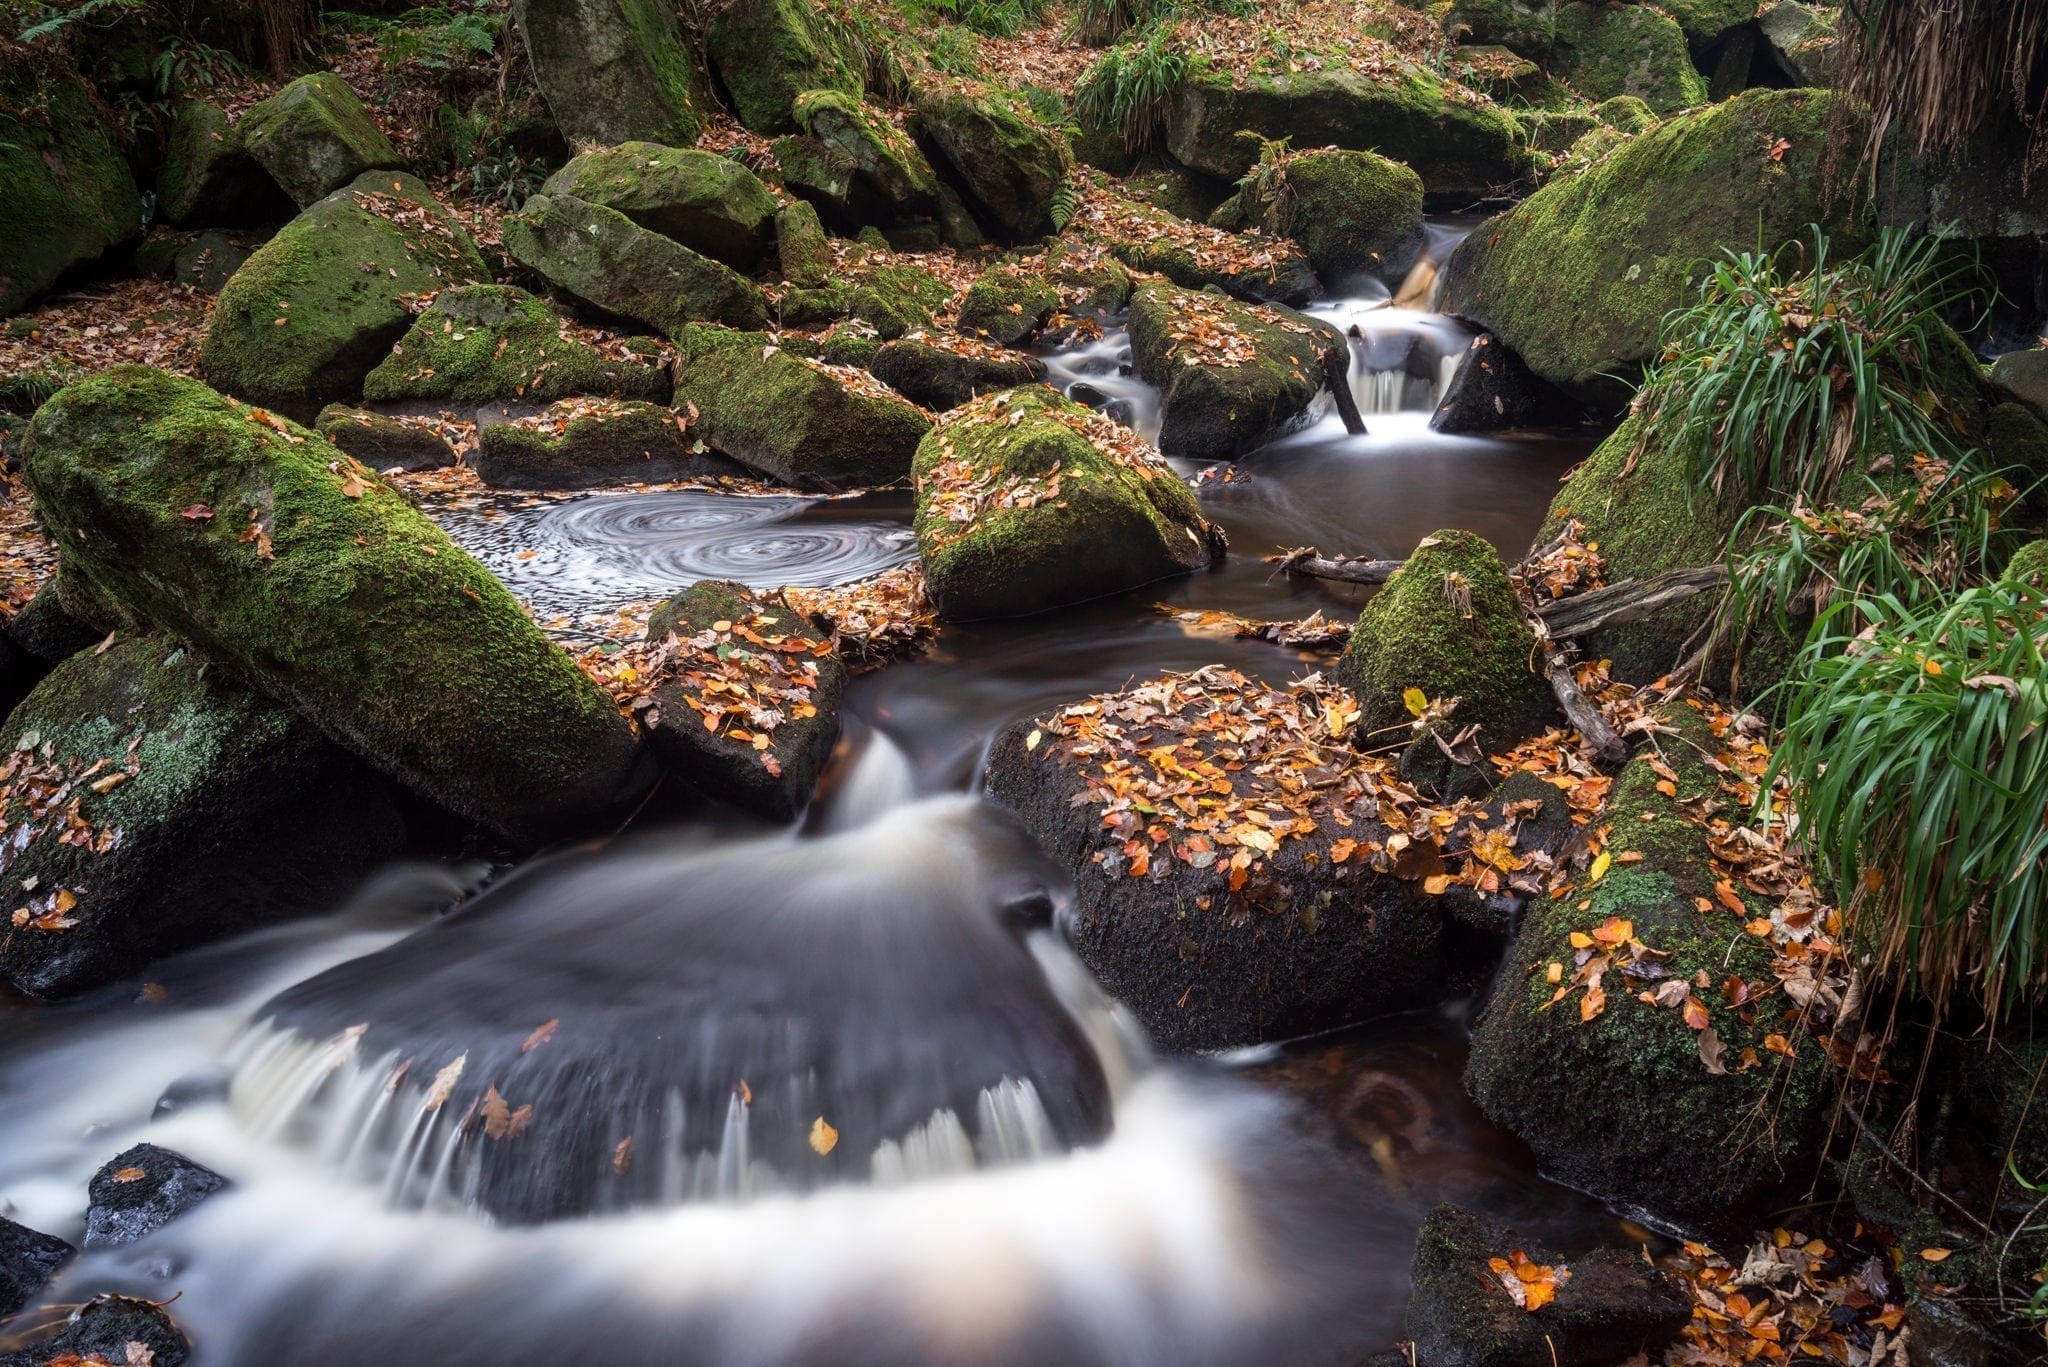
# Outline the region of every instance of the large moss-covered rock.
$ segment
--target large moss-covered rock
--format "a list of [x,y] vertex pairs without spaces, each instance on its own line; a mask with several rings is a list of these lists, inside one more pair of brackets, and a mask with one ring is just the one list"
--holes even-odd
[[258,414],[189,379],[124,365],[72,386],[42,408],[31,426],[24,465],[40,517],[64,550],[66,573],[181,636],[254,687],[313,721],[332,738],[442,805],[522,841],[542,841],[637,796],[647,777],[635,737],[604,694],[533,623],[502,585],[403,498],[309,430]]
[[1621,95],[1637,96],[1658,113],[1669,113],[1705,102],[1707,91],[1691,60],[1683,32],[1674,20],[1650,6],[1576,0],[1560,7],[1556,14],[1556,52],[1551,61],[1552,69],[1583,96],[1598,101]]
[[1287,310],[1235,302],[1213,293],[1183,290],[1157,281],[1140,285],[1132,296],[1128,328],[1136,373],[1161,390],[1162,419],[1158,445],[1166,454],[1204,461],[1234,459],[1298,424],[1325,385],[1331,357],[1348,365],[1348,343],[1333,328]]
[[1324,282],[1335,289],[1368,277],[1397,285],[1416,261],[1426,241],[1422,181],[1407,167],[1371,152],[1330,150],[1294,154],[1263,163],[1240,192],[1241,212],[1272,237],[1290,237],[1299,244]]
[[568,490],[640,483],[659,483],[738,473],[737,468],[705,451],[682,415],[660,405],[638,402],[576,400],[557,405],[532,418],[487,425],[481,429],[475,467],[482,482],[493,487],[540,490]]
[[1784,75],[1802,85],[1820,87],[1830,84],[1830,74],[1837,50],[1837,33],[1833,10],[1795,0],[1771,0],[1759,9],[1756,19],[1763,52]]
[[651,615],[647,639],[657,643],[673,640],[674,655],[659,666],[648,693],[658,713],[648,724],[654,750],[670,769],[707,794],[772,820],[789,821],[807,805],[833,752],[839,731],[839,704],[846,670],[831,642],[776,594],[760,594],[728,581],[704,581],[660,604]]
[[933,219],[940,213],[941,186],[932,166],[910,137],[878,110],[841,90],[805,91],[796,102],[793,113],[803,132],[852,165],[852,185],[843,205],[836,206],[842,225],[853,231],[868,224],[895,225]]
[[1703,60],[1713,55],[1716,49],[1758,14],[1757,0],[1669,0],[1658,7],[1678,23],[1692,52]]
[[910,475],[912,458],[931,423],[921,411],[861,372],[838,370],[789,352],[764,334],[693,325],[678,334],[679,359],[676,401],[696,406],[700,435],[714,450],[799,488],[832,491],[900,483]]
[[794,110],[798,97],[806,91],[837,90],[858,98],[861,92],[860,62],[848,31],[824,13],[813,0],[722,0],[706,32],[706,54],[736,116],[749,128],[763,133],[786,133],[797,128]]
[[0,72],[0,240],[8,244],[0,257],[0,315],[12,313],[56,283],[63,275],[138,237],[142,230],[140,193],[107,125],[95,109],[84,84],[68,74],[31,69],[26,65],[12,72]]
[[1174,283],[1196,291],[1213,286],[1238,298],[1299,306],[1321,296],[1322,288],[1305,254],[1291,242],[1235,233],[1181,220],[1166,211],[1112,194],[1088,207],[1083,224],[1088,235],[1105,243],[1115,258],[1135,270],[1163,274]]
[[776,200],[763,183],[739,161],[706,151],[637,141],[587,152],[572,159],[545,182],[541,192],[554,197],[564,195],[615,210],[643,228],[662,235],[702,255],[744,272],[759,265],[773,241]]
[[769,317],[766,300],[759,287],[729,267],[633,222],[620,212],[565,194],[537,194],[503,224],[504,244],[514,259],[571,297],[598,310],[641,322],[667,333],[699,319],[741,327],[765,327]]
[[443,290],[364,382],[364,397],[371,402],[442,401],[477,404],[503,399],[542,403],[585,393],[666,403],[672,389],[668,376],[655,366],[614,359],[566,332],[560,317],[542,301],[514,286],[475,285]]
[[[1546,1171],[1574,1187],[1677,1223],[1722,1217],[1788,1179],[1806,1176],[1828,1107],[1827,1065],[1816,1040],[1795,1035],[1786,1054],[1766,1047],[1765,1036],[1788,1033],[1773,991],[1777,984],[1770,945],[1745,931],[1745,923],[1769,908],[1715,873],[1706,832],[1689,809],[1725,801],[1713,767],[1722,747],[1696,709],[1679,702],[1658,713],[1668,732],[1624,768],[1610,797],[1606,873],[1530,907],[1474,1036],[1466,1074],[1466,1087],[1487,1116],[1527,1141]],[[1575,934],[1587,937],[1611,918],[1627,921],[1634,941],[1659,953],[1651,961],[1665,972],[1647,988],[1707,977],[1688,994],[1714,1030],[1724,1072],[1714,1073],[1702,1057],[1702,1035],[1685,1020],[1684,1004],[1646,1004],[1619,968],[1606,981],[1605,1009],[1584,1020],[1584,988],[1575,986]],[[1739,978],[1764,1000],[1748,1009],[1734,1005],[1724,987]],[[1716,885],[1748,904],[1741,914],[1724,905]],[[1563,965],[1557,985],[1548,980],[1549,963]]]
[[1866,238],[1853,202],[1830,193],[1822,165],[1830,127],[1831,97],[1823,91],[1751,91],[1721,104],[1670,120],[1606,155],[1582,174],[1554,181],[1466,237],[1445,267],[1438,307],[1479,322],[1524,358],[1542,378],[1618,408],[1628,393],[1627,382],[1656,354],[1663,317],[1689,300],[1694,285],[1722,250],[1774,246],[1804,235],[1815,222],[1829,231],[1837,255],[1853,254]]
[[999,240],[1012,242],[1032,239],[1053,231],[1052,200],[1072,169],[1072,155],[1063,135],[1038,123],[1021,102],[998,92],[958,82],[929,81],[917,87],[913,95],[917,132],[947,165],[975,215]]
[[1047,388],[1031,387],[985,396],[944,415],[918,448],[915,468],[918,535],[927,595],[943,616],[956,620],[1024,615],[1126,590],[1157,579],[1208,567],[1224,555],[1223,534],[1205,520],[1188,485],[1124,428]]
[[892,340],[932,325],[936,311],[954,296],[952,287],[923,269],[901,263],[876,266],[848,262],[840,270],[834,282],[820,288],[785,291],[777,305],[778,320],[786,327],[814,328],[853,318],[871,327],[879,338]]
[[1030,384],[1045,378],[1045,364],[1035,358],[918,333],[880,345],[866,367],[879,379],[923,407],[936,411],[950,410],[978,396]]
[[124,637],[106,650],[74,653],[41,682],[0,729],[0,816],[18,836],[0,852],[0,883],[14,923],[0,938],[0,977],[19,991],[44,998],[68,995],[119,979],[165,954],[267,922],[323,910],[374,862],[395,852],[404,831],[379,779],[293,712],[249,691],[183,643],[163,634]]
[[681,147],[693,143],[712,104],[695,57],[682,31],[676,6],[656,0],[514,0],[513,10],[535,78],[564,137],[577,144],[612,145],[637,139]]
[[297,417],[309,418],[327,402],[357,400],[367,374],[381,362],[413,322],[405,298],[489,279],[489,270],[461,225],[418,180],[401,172],[371,172],[305,211],[256,252],[223,287],[200,352],[207,377],[217,388]]
[[226,112],[201,100],[179,102],[172,114],[157,183],[158,211],[167,222],[177,227],[242,227],[291,217],[295,207],[243,145],[244,129],[232,123]]
[[443,468],[456,463],[456,452],[431,419],[395,417],[342,404],[330,404],[318,414],[315,425],[317,432],[339,451],[373,470],[414,470]]
[[1454,0],[1444,21],[1446,32],[1466,44],[1502,46],[1523,57],[1540,60],[1547,55],[1556,37],[1556,6],[1553,0]]
[[789,284],[801,288],[817,288],[828,284],[833,264],[829,243],[816,209],[805,200],[793,200],[779,207],[774,222],[779,263],[783,277]]
[[1479,744],[1499,753],[1542,729],[1549,722],[1552,696],[1536,662],[1535,641],[1497,551],[1484,538],[1469,532],[1442,529],[1427,537],[1361,612],[1342,659],[1340,675],[1358,697],[1364,734],[1392,732],[1410,720],[1406,691],[1417,688],[1432,701],[1460,700],[1451,718],[1455,728],[1480,725]]
[[1534,175],[1534,163],[1514,117],[1476,94],[1448,84],[1424,67],[1405,64],[1374,77],[1353,70],[1341,55],[1332,55],[1321,70],[1235,73],[1219,69],[1193,74],[1184,82],[1170,115],[1166,145],[1179,162],[1231,181],[1243,176],[1258,160],[1259,139],[1238,136],[1244,129],[1270,140],[1288,139],[1297,148],[1333,147],[1374,151],[1414,169],[1432,196],[1477,197],[1513,187]]
[[348,85],[333,73],[319,72],[296,79],[275,95],[245,112],[237,126],[245,150],[301,208],[311,205],[370,171],[403,166],[401,155]]

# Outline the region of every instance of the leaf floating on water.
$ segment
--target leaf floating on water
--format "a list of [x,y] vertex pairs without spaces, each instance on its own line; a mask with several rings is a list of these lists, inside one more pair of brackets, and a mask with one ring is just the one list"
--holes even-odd
[[487,1091],[481,1105],[481,1116],[486,1137],[493,1140],[516,1139],[528,1128],[532,1115],[532,1105],[528,1104],[513,1110],[494,1084]]
[[809,1134],[809,1143],[814,1152],[821,1156],[827,1155],[835,1148],[839,1138],[838,1131],[828,1123],[823,1116],[819,1116],[814,1121]]
[[555,1018],[534,1029],[521,1045],[521,1054],[527,1053],[535,1048],[552,1040],[560,1019]]
[[446,1104],[466,1065],[467,1052],[437,1072],[421,1110],[427,1112],[436,1111]]

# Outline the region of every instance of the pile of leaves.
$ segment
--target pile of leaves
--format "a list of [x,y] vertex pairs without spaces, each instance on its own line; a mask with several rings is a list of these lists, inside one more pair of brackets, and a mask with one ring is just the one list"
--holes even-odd
[[26,483],[18,473],[0,473],[0,624],[10,619],[35,596],[57,567],[57,547],[35,520]]
[[1301,335],[1312,335],[1315,329],[1288,318],[1268,306],[1228,302],[1210,294],[1190,292],[1181,296],[1167,329],[1173,343],[1172,352],[1185,367],[1199,365],[1234,368],[1260,359],[1257,341],[1238,326],[1237,318],[1247,315],[1261,325]]
[[1510,568],[1510,579],[1526,602],[1552,601],[1603,586],[1605,582],[1605,568],[1597,543],[1585,542],[1583,523],[1572,517],[1556,538]]
[[144,364],[197,378],[200,346],[215,302],[212,296],[191,287],[144,279],[116,281],[46,300],[33,311],[9,320],[0,333],[0,375],[43,369],[60,359],[90,373],[121,364]]
[[1094,238],[1106,244],[1170,250],[1185,253],[1201,271],[1229,275],[1254,275],[1275,270],[1291,258],[1291,244],[1254,233],[1238,234],[1191,222],[1126,197],[1100,172],[1077,171],[1073,178],[1080,200],[1068,232]]
[[828,633],[849,668],[860,673],[924,653],[937,636],[938,618],[925,596],[922,566],[912,562],[855,584],[826,588],[788,587],[783,590],[783,600]]
[[1689,1241],[1662,1264],[1686,1283],[1696,1301],[1692,1321],[1661,1360],[1669,1367],[1734,1367],[1759,1361],[1812,1361],[1858,1367],[1904,1367],[1907,1362],[1901,1288],[1895,1269],[1900,1250],[1875,1251],[1846,1249],[1780,1227],[1759,1238],[1738,1267],[1705,1245]]
[[[1214,68],[1232,73],[1241,88],[1251,77],[1347,69],[1377,82],[1399,83],[1408,77],[1418,62],[1430,64],[1449,47],[1440,24],[1422,11],[1373,4],[1366,0],[1315,0],[1293,7],[1249,7],[1243,14],[1205,14],[1201,25],[1189,25],[1184,51]],[[1466,103],[1484,103],[1486,97],[1445,79],[1446,93]]]
[[[541,412],[522,416],[511,420],[510,426],[559,438],[572,423],[587,420],[602,424],[618,416],[623,407],[617,400],[601,397],[577,396],[557,401]],[[697,416],[694,404],[688,404],[685,411],[672,413],[664,422],[672,422],[680,433],[688,435]]]
[[[55,741],[42,741],[31,731],[0,763],[0,875],[4,875],[31,843],[42,837],[95,854],[105,854],[120,845],[124,832],[119,826],[100,827],[85,819],[80,808],[87,793],[103,795],[133,778],[141,771],[132,754],[141,739],[140,732],[130,741],[125,764],[102,757],[83,765],[76,756],[58,757]],[[32,877],[20,884],[24,902],[9,913],[8,924],[14,930],[61,932],[78,924],[73,914],[83,889],[38,886]]]

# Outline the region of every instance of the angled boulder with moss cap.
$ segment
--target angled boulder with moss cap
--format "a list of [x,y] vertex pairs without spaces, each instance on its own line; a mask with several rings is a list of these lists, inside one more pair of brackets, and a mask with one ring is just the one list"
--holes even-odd
[[141,235],[141,195],[110,128],[95,110],[88,88],[73,75],[44,73],[35,63],[23,61],[0,73],[0,141],[0,240],[7,244],[0,256],[0,315],[11,314],[55,284],[68,271],[94,261]]
[[1072,154],[1063,134],[1040,124],[1018,100],[1000,92],[959,81],[930,80],[912,92],[917,133],[950,169],[975,217],[1002,242],[1026,241],[1053,231],[1053,200],[1072,170]]
[[626,399],[666,402],[673,387],[665,372],[646,363],[615,359],[569,333],[563,319],[543,301],[514,286],[483,284],[443,290],[364,382],[364,398],[372,403],[444,400],[476,405],[502,399],[544,404],[573,395],[612,395]]
[[701,130],[706,112],[714,106],[675,7],[658,0],[514,0],[512,9],[534,77],[563,136],[574,144],[612,145],[638,139],[688,146]]
[[350,87],[332,72],[318,72],[300,78],[242,115],[235,128],[246,151],[301,208],[306,208],[369,171],[402,168],[404,159]]
[[878,110],[841,90],[805,91],[795,102],[794,115],[801,129],[830,152],[849,159],[853,170],[853,185],[841,212],[842,225],[853,229],[870,224],[896,225],[934,219],[941,209],[941,185],[931,165],[912,139]]
[[577,155],[544,182],[542,194],[569,196],[618,211],[639,226],[740,271],[751,271],[761,262],[773,240],[777,201],[760,179],[736,159],[699,149],[635,141]]
[[748,128],[761,133],[783,133],[795,130],[794,104],[805,91],[838,90],[858,98],[863,85],[852,34],[812,0],[720,0],[705,34],[705,54],[737,118]]
[[243,227],[291,217],[295,207],[244,146],[244,127],[233,124],[225,111],[201,100],[184,100],[172,112],[156,188],[160,213],[167,222],[179,228],[214,227]]
[[1597,102],[1624,95],[1639,97],[1656,113],[1668,114],[1706,102],[1707,90],[1689,55],[1686,37],[1679,24],[1663,12],[1644,5],[1593,3],[1588,0],[1575,0],[1556,10],[1556,49],[1549,68],[1582,95]]
[[[1717,872],[1703,812],[1726,800],[1717,770],[1723,743],[1699,709],[1680,701],[1658,710],[1660,729],[1618,776],[1601,823],[1610,833],[1600,857],[1558,895],[1539,899],[1527,913],[1475,1033],[1465,1075],[1466,1088],[1489,1118],[1523,1138],[1550,1175],[1602,1198],[1680,1224],[1725,1216],[1813,1170],[1830,1094],[1822,1045],[1786,1026],[1771,942],[1748,932],[1747,924],[1772,910],[1739,880]],[[1586,1006],[1593,985],[1605,994]]]
[[0,816],[21,836],[0,853],[0,884],[13,920],[0,934],[0,980],[37,999],[62,997],[117,981],[164,955],[272,922],[326,911],[368,868],[397,851],[405,833],[382,780],[294,712],[248,690],[183,642],[162,633],[124,635],[104,651],[80,651],[59,664],[12,713],[0,735]]
[[493,487],[540,490],[565,490],[736,475],[739,468],[705,450],[682,414],[655,404],[628,401],[578,399],[563,401],[534,416],[482,427],[475,467],[482,482]]
[[299,215],[251,256],[223,287],[202,344],[201,359],[208,381],[219,389],[299,418],[310,419],[328,402],[353,402],[361,396],[365,378],[414,322],[406,298],[489,279],[490,271],[466,232],[423,183],[403,172],[369,172]]
[[24,464],[40,516],[85,584],[182,637],[259,691],[297,711],[340,743],[430,799],[522,843],[544,841],[615,810],[644,791],[650,775],[637,739],[604,694],[534,624],[502,585],[401,496],[308,429],[234,402],[192,380],[144,367],[123,365],[72,386],[43,407],[31,425]]
[[1204,518],[1188,484],[1128,430],[1045,387],[1026,387],[984,396],[944,415],[918,448],[915,474],[917,501],[915,520],[928,595],[942,616],[956,620],[1025,615],[1103,596],[1214,565],[1225,555],[1224,534]]
[[1272,238],[1291,238],[1300,246],[1324,282],[1335,289],[1368,277],[1398,286],[1418,258],[1428,236],[1423,219],[1423,184],[1411,169],[1372,152],[1330,149],[1292,154],[1261,164],[1240,191],[1240,210]]
[[835,491],[900,483],[910,476],[912,459],[931,422],[925,413],[864,372],[834,367],[794,354],[767,335],[692,324],[675,337],[680,351],[676,402],[695,404],[701,436],[715,451],[801,489]]
[[503,224],[504,244],[514,260],[548,280],[557,290],[599,311],[638,321],[667,334],[702,319],[741,328],[766,326],[770,314],[760,287],[734,270],[667,237],[639,226],[621,212],[565,194],[536,194]]

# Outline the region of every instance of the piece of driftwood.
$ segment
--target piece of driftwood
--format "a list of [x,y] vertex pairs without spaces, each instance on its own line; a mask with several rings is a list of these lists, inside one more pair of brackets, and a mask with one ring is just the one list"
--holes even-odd
[[1568,662],[1562,654],[1546,654],[1546,676],[1552,691],[1570,724],[1604,761],[1619,763],[1627,758],[1629,751],[1627,745],[1575,682]]
[[1628,580],[1537,606],[1537,611],[1553,639],[1570,639],[1587,635],[1604,628],[1638,620],[1664,607],[1684,601],[1727,584],[1728,574],[1724,565],[1674,570],[1642,580]]
[[1266,562],[1276,566],[1276,573],[1314,577],[1353,583],[1378,584],[1386,582],[1405,562],[1401,560],[1384,560],[1360,558],[1331,558],[1322,556],[1313,547],[1303,547],[1265,558]]
[[1350,351],[1348,341],[1343,349],[1324,352],[1324,365],[1326,384],[1335,402],[1338,413],[1350,435],[1366,435],[1367,429],[1349,384]]

